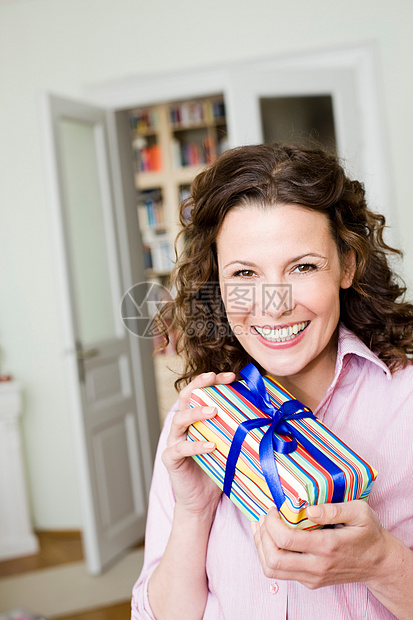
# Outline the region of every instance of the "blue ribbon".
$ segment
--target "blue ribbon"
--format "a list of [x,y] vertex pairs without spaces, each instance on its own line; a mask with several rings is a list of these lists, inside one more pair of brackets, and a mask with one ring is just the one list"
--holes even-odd
[[[274,451],[283,454],[288,454],[297,449],[297,439],[318,463],[328,470],[333,479],[334,490],[331,502],[343,502],[345,490],[345,477],[343,471],[296,429],[288,424],[290,419],[311,418],[316,419],[313,413],[299,401],[294,399],[285,401],[278,409],[271,401],[263,380],[258,370],[253,364],[249,362],[240,372],[248,387],[239,382],[231,383],[232,387],[260,410],[269,415],[271,419],[265,418],[248,419],[239,425],[234,435],[227,459],[223,490],[226,495],[230,498],[231,489],[237,463],[243,442],[248,432],[256,428],[270,425],[261,440],[259,448],[259,455],[262,471],[276,506],[279,510],[286,499],[282,488],[274,456]],[[289,438],[287,439],[277,436],[276,432]]]

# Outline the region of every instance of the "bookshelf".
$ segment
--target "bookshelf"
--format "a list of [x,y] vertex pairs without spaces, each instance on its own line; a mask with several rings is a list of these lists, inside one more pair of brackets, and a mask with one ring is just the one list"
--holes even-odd
[[[179,218],[179,206],[188,197],[191,182],[198,173],[228,147],[224,99],[221,94],[205,97],[157,104],[138,108],[129,111],[132,144],[134,155],[134,176],[137,193],[137,205],[138,219],[143,245],[146,282],[156,282],[166,287],[175,257],[174,247],[176,237],[180,229]],[[170,334],[169,346],[154,356],[154,363],[161,423],[177,397],[174,385],[182,361],[175,353],[174,334]],[[156,335],[153,339],[154,351],[162,340]],[[162,296],[162,288],[158,293]]]
[[202,170],[205,165],[215,160],[228,146],[224,98],[218,94],[206,97],[157,104],[130,110],[131,137],[134,156],[134,174],[137,197],[138,218],[144,249],[145,274],[149,280],[155,280],[164,285],[172,268],[174,259],[174,243],[179,230],[179,205],[188,194],[190,185],[196,174]]

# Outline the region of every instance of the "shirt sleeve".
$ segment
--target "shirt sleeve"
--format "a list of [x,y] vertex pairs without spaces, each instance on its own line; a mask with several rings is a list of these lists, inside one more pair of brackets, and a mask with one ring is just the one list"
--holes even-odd
[[149,603],[148,592],[148,583],[153,572],[159,563],[164,553],[172,527],[175,499],[168,472],[162,461],[162,454],[166,447],[166,442],[169,434],[173,416],[178,408],[178,400],[167,415],[160,437],[156,454],[149,498],[145,538],[144,564],[140,575],[132,590],[131,620],[156,620]]

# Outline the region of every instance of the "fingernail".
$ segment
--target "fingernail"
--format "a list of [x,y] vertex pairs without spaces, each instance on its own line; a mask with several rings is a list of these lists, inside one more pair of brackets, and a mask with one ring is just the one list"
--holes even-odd
[[211,372],[206,372],[208,373],[204,373],[203,372],[202,377],[206,379],[207,378],[213,377],[211,376],[215,373]]
[[204,448],[209,449],[215,449],[215,443],[213,442],[203,442]]
[[222,373],[222,375],[224,378],[228,378],[232,376],[235,373],[231,372],[226,372]]
[[323,510],[321,506],[317,505],[310,505],[312,506],[307,506],[306,511],[308,517],[313,518],[321,518],[323,513]]
[[204,407],[203,410],[205,414],[213,416],[217,414],[218,412],[217,408],[215,407]]

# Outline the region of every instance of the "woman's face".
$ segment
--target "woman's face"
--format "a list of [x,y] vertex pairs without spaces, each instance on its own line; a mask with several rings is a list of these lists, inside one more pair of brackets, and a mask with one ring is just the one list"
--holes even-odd
[[327,215],[301,207],[292,205],[264,208],[249,206],[233,209],[226,217],[217,238],[217,252],[221,292],[230,326],[243,347],[266,372],[282,381],[282,377],[295,377],[298,386],[300,377],[310,375],[311,381],[331,380],[334,370],[336,351],[336,331],[340,314],[339,290],[351,286],[354,269],[342,270],[336,245],[330,233]]

